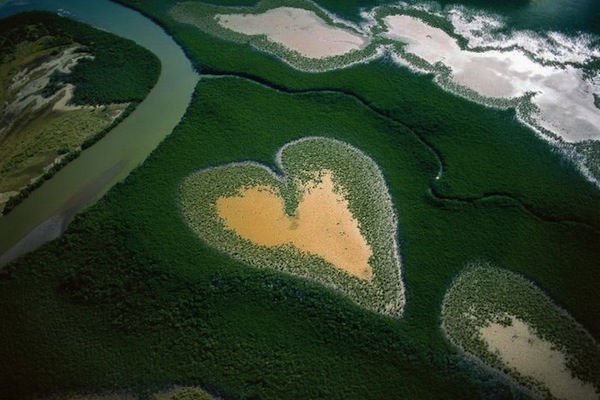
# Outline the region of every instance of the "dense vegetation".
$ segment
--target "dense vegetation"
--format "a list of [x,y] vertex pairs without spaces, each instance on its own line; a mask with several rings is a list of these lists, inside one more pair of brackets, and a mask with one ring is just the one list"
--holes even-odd
[[[461,356],[446,340],[440,328],[441,303],[449,285],[470,260],[486,260],[530,278],[558,304],[566,309],[598,340],[600,333],[600,308],[597,293],[600,228],[600,193],[552,148],[514,120],[514,112],[489,110],[439,90],[429,76],[419,76],[382,61],[317,75],[298,72],[272,57],[242,45],[223,41],[165,18],[169,0],[122,1],[145,9],[179,39],[200,70],[215,75],[231,74],[249,77],[263,85],[238,77],[203,79],[181,124],[144,164],[98,203],[76,219],[63,237],[3,269],[0,285],[0,344],[0,382],[6,398],[19,398],[58,391],[124,387],[143,395],[173,383],[199,385],[225,398],[264,399],[442,399],[516,398],[521,395]],[[197,169],[250,159],[276,169],[273,155],[283,144],[308,134],[338,138],[365,152],[380,166],[399,217],[399,235],[407,302],[402,320],[396,320],[365,311],[343,297],[310,282],[268,271],[251,268],[209,247],[188,228],[178,206],[178,190],[184,178]],[[357,2],[330,1],[320,2],[331,10],[356,19]]]
[[[354,96],[363,102],[409,127],[438,154],[444,170],[444,178],[435,182],[434,189],[438,195],[473,200],[492,194],[502,194],[510,196],[542,217],[589,222],[593,220],[600,229],[600,209],[594,205],[600,200],[600,192],[577,171],[573,164],[549,144],[516,121],[514,109],[504,111],[487,109],[440,90],[430,77],[414,74],[386,60],[380,60],[350,68],[316,74],[297,71],[272,56],[245,45],[219,39],[196,28],[176,22],[166,16],[174,0],[153,0],[141,2],[133,0],[118,0],[147,12],[173,33],[194,63],[205,74],[243,76],[289,93],[323,90],[340,91]],[[331,11],[350,20],[357,20],[357,11],[345,3],[337,5],[318,2]],[[562,190],[565,180],[577,186],[577,197]],[[243,2],[247,5],[255,2]]]
[[73,101],[76,104],[87,104],[91,105],[142,101],[157,81],[160,71],[160,63],[155,55],[133,42],[94,28],[82,23],[50,13],[38,12],[30,12],[16,15],[0,21],[0,58],[11,54],[19,43],[45,38],[46,44],[49,48],[74,43],[84,46],[83,51],[88,52],[95,58],[81,61],[70,74],[55,75],[55,80],[76,85]]
[[[355,302],[370,310],[396,318],[401,316],[405,301],[396,241],[397,223],[384,178],[375,163],[358,150],[341,142],[319,137],[305,137],[280,149],[277,170],[273,171],[255,163],[239,163],[198,171],[185,179],[181,188],[181,200],[182,212],[192,229],[210,245],[250,265],[260,268],[269,268],[316,281],[347,295]],[[285,213],[295,215],[301,194],[300,187],[311,181],[319,180],[322,171],[330,171],[335,184],[343,188],[350,212],[359,222],[361,232],[373,253],[369,263],[373,271],[373,280],[367,280],[352,276],[319,257],[298,252],[295,248],[256,246],[225,227],[215,205],[218,199],[224,196],[234,196],[244,187],[267,185],[275,190],[284,200]]]
[[[0,296],[4,305],[0,317],[11,329],[0,330],[1,341],[12,345],[1,349],[0,374],[9,397],[66,389],[124,386],[145,388],[179,382],[200,384],[228,398],[436,398],[431,388],[456,398],[480,398],[509,390],[482,373],[480,387],[473,382],[474,368],[451,351],[438,332],[438,307],[449,280],[463,262],[460,250],[449,268],[440,270],[437,252],[414,264],[412,253],[430,253],[427,247],[440,240],[437,233],[420,245],[404,247],[410,300],[402,322],[362,310],[350,301],[309,282],[246,266],[204,244],[187,226],[178,207],[177,191],[183,179],[196,169],[249,158],[274,167],[273,155],[280,146],[311,131],[342,138],[371,155],[394,186],[389,188],[396,207],[407,211],[401,219],[402,237],[420,239],[423,222],[429,227],[428,212],[450,220],[442,232],[458,220],[425,200],[428,176],[438,168],[428,151],[415,137],[346,96],[336,94],[291,96],[236,78],[202,80],[185,120],[144,165],[94,207],[77,219],[64,237],[11,265],[5,272]],[[420,294],[419,280],[423,273],[434,278]],[[446,238],[452,246],[470,237],[464,229],[464,234]],[[515,209],[503,218],[517,217],[529,221],[535,219]],[[486,223],[493,223],[495,216],[490,214]],[[423,371],[436,371],[424,378]]]

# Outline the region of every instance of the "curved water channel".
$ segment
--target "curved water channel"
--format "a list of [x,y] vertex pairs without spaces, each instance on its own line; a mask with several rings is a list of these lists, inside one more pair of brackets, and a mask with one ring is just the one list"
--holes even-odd
[[144,101],[120,124],[101,140],[82,154],[34,192],[23,202],[7,215],[0,218],[0,266],[24,253],[61,234],[75,214],[101,197],[115,184],[123,179],[146,158],[173,129],[184,115],[199,77],[179,46],[158,25],[135,11],[107,0],[44,0],[16,1],[0,2],[0,18],[22,11],[35,9],[55,11],[120,36],[133,40],[158,56],[162,64],[162,70],[158,82]]

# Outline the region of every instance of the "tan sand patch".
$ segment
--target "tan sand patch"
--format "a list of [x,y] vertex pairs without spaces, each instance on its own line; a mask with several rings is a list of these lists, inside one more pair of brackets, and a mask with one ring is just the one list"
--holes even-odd
[[214,16],[220,25],[233,31],[247,35],[266,35],[267,39],[299,53],[305,57],[319,59],[346,54],[354,50],[360,50],[368,44],[367,38],[351,31],[336,27],[330,26],[313,11],[289,7],[279,7],[260,14],[221,14]]
[[284,201],[275,188],[268,186],[255,186],[242,188],[238,195],[218,198],[216,202],[218,213],[223,220],[227,228],[233,230],[243,238],[249,240],[258,245],[270,247],[286,245],[292,245],[304,252],[319,256],[345,272],[365,280],[370,280],[373,274],[369,259],[372,254],[371,248],[360,232],[359,224],[350,211],[344,195],[334,191],[334,185],[331,171],[323,171],[319,181],[309,181],[303,188],[303,192],[295,216],[289,216],[285,213]]
[[553,347],[552,343],[537,336],[531,328],[521,320],[512,316],[512,326],[504,326],[498,323],[493,323],[479,329],[480,334],[490,350],[499,356],[504,364],[517,370],[521,375],[533,378],[542,383],[554,397],[560,399],[579,400],[596,399],[600,398],[596,393],[593,385],[573,377],[566,365],[566,355]]

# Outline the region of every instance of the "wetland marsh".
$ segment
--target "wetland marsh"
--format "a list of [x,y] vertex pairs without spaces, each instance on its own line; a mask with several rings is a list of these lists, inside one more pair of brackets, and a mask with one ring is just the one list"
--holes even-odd
[[[274,1],[208,4],[192,3],[204,12],[192,15],[202,27],[179,20],[172,0],[120,0],[150,16],[178,41],[202,75],[186,114],[172,133],[128,179],[75,219],[63,237],[9,265],[0,273],[0,317],[10,329],[0,329],[0,340],[12,346],[0,348],[0,375],[10,399],[74,392],[126,392],[143,399],[178,385],[201,387],[220,398],[453,399],[598,398],[600,317],[598,303],[600,220],[600,192],[588,168],[594,161],[593,140],[585,159],[573,151],[587,131],[572,131],[584,119],[565,121],[566,140],[535,122],[534,98],[514,95],[537,78],[514,79],[515,65],[499,58],[520,53],[518,74],[577,70],[578,87],[594,92],[599,29],[587,15],[600,10],[592,0],[551,11],[538,2],[494,6],[475,0],[460,5],[408,3]],[[246,35],[221,26],[214,15],[263,15],[286,6],[369,40],[365,47],[328,58],[307,58],[262,35]],[[501,74],[496,87],[472,75],[461,57],[481,58],[488,71]],[[311,199],[336,206],[318,222],[302,225]],[[449,44],[429,56],[418,46],[438,40]],[[353,259],[357,273],[348,272],[333,254]],[[293,232],[319,225],[305,234],[314,244],[293,237]],[[411,39],[403,29],[414,23],[422,32]],[[344,235],[323,228],[345,222]],[[354,236],[355,248],[348,252],[342,237]],[[568,103],[569,90],[556,97],[553,104]],[[328,248],[310,247],[327,236]],[[395,37],[383,37],[400,21]],[[364,258],[373,271],[366,275]]]

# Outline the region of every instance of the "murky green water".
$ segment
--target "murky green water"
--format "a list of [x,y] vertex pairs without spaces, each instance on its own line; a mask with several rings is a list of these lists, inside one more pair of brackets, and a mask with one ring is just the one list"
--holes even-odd
[[[182,50],[160,27],[138,13],[107,0],[43,0],[13,2],[0,8],[0,17],[28,9],[38,9],[53,10],[135,41],[157,55],[162,63],[162,72],[157,84],[148,96],[130,116],[93,147],[83,152],[80,157],[63,169],[5,217],[0,217],[0,254],[4,253],[43,222],[49,220],[54,222],[53,232],[65,227],[59,222],[63,219],[67,221],[77,212],[101,197],[109,188],[122,179],[144,160],[173,129],[182,117],[188,105],[198,77]],[[14,252],[0,258],[0,265],[31,246],[27,245]],[[38,233],[38,240],[28,241],[34,244],[44,237]],[[64,218],[50,219],[58,214]]]
[[600,34],[600,1],[595,0],[474,0],[454,1],[450,0],[441,0],[440,3],[444,5],[460,4],[478,11],[482,11],[500,15],[504,17],[509,27],[514,29],[551,30],[566,32],[584,32]]

